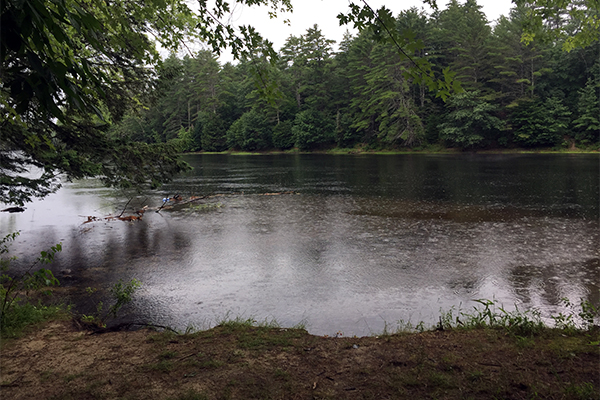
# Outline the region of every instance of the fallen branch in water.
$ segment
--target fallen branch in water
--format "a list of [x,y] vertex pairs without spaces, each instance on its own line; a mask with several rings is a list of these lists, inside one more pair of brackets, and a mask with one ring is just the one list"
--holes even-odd
[[174,205],[183,205],[187,204],[207,198],[211,197],[215,197],[215,195],[211,196],[212,195],[198,196],[192,196],[187,200],[183,200],[183,199],[180,195],[176,195],[172,198],[168,198],[164,199],[163,204],[155,212],[159,212],[163,209],[170,209],[174,207],[172,206],[166,206],[164,205],[170,202]]
[[[137,221],[142,219],[143,215],[146,211],[154,211],[158,213],[163,210],[169,210],[179,206],[184,206],[201,200],[219,197],[234,196],[240,195],[245,196],[243,192],[239,193],[221,193],[209,195],[197,196],[191,196],[185,200],[181,195],[176,195],[171,198],[164,198],[161,207],[148,207],[147,205],[134,212],[138,215],[122,216],[132,199],[129,200],[122,211],[118,216],[108,216],[103,218],[92,216],[83,216],[88,219],[82,223],[85,224],[92,222],[96,222],[104,220],[109,221],[117,220],[129,222]],[[261,196],[274,196],[300,194],[293,191],[285,191],[283,192],[275,192],[259,193],[254,195]]]
[[124,213],[126,209],[129,204],[133,199],[133,198],[134,197],[130,198],[121,212],[118,217],[118,218],[122,217],[122,216]]

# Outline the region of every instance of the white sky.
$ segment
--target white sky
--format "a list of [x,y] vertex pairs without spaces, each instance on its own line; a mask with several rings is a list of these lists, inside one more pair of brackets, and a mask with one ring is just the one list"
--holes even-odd
[[[229,21],[234,25],[252,25],[266,38],[274,43],[275,50],[279,50],[290,35],[299,36],[305,33],[307,29],[317,24],[327,39],[331,39],[339,43],[347,29],[354,34],[351,24],[340,27],[336,17],[339,13],[348,11],[349,0],[292,0],[293,14],[281,14],[275,19],[268,19],[268,8],[244,7],[238,6],[233,12]],[[429,12],[430,8],[420,0],[367,0],[368,4],[375,10],[384,5],[391,10],[395,17],[400,11],[413,7],[422,8]],[[501,15],[507,16],[512,5],[511,0],[477,0],[478,4],[482,6],[482,10],[490,21],[494,21]],[[232,60],[230,55],[222,54],[221,63]],[[438,7],[443,10],[448,1],[438,0]],[[291,22],[290,27],[283,23],[288,18]],[[355,4],[361,4],[361,0],[355,0]],[[464,3],[464,0],[459,0],[459,3]]]

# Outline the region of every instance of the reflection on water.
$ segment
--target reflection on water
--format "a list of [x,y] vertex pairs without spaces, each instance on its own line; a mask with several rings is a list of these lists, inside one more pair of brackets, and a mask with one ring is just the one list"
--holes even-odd
[[[184,328],[189,324],[209,325],[225,315],[274,319],[286,326],[306,320],[309,331],[319,334],[363,335],[382,331],[385,322],[393,326],[397,320],[434,323],[441,309],[472,306],[474,298],[496,298],[506,306],[539,307],[546,312],[556,312],[561,297],[599,299],[598,156],[544,156],[342,156],[308,155],[248,156],[205,155],[186,157],[195,169],[162,190],[135,198],[131,207],[158,206],[163,197],[177,193],[184,195],[226,194],[162,213],[147,212],[141,222],[103,221],[83,224],[87,215],[100,216],[121,211],[128,199],[89,180],[70,184],[43,202],[32,203],[23,214],[0,215],[1,234],[21,229],[22,236],[14,246],[22,267],[32,260],[34,252],[61,241],[64,249],[52,267],[63,283],[81,289],[87,286],[107,287],[119,279],[138,278],[145,286],[131,310],[142,319]],[[294,194],[264,196],[265,194],[290,191]]]

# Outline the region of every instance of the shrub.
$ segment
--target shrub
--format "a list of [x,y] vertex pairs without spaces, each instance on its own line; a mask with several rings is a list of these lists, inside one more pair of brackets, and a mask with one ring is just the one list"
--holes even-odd
[[42,251],[40,256],[23,274],[11,277],[8,273],[11,263],[17,257],[5,257],[9,250],[9,243],[18,236],[18,231],[5,236],[0,242],[0,320],[1,332],[3,336],[16,336],[27,325],[39,322],[59,312],[62,308],[58,306],[45,306],[39,301],[34,305],[30,300],[34,291],[47,295],[51,293],[46,289],[51,286],[58,286],[59,282],[50,270],[42,268],[34,271],[34,269],[39,263],[48,264],[52,262],[56,253],[62,251],[61,243],[51,247],[48,251]]

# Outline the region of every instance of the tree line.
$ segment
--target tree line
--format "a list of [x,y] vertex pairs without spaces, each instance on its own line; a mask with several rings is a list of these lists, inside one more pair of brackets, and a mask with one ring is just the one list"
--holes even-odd
[[[529,21],[526,6],[516,6],[492,26],[475,0],[462,4],[452,0],[445,9],[428,14],[415,8],[402,12],[395,18],[394,27],[398,32],[413,32],[400,43],[380,39],[387,33],[364,30],[357,36],[346,35],[335,52],[334,41],[327,39],[316,25],[299,37],[290,36],[279,51],[279,59],[270,64],[258,47],[253,56],[246,56],[236,65],[219,63],[213,52],[207,50],[180,58],[172,54],[162,63],[155,91],[145,100],[150,106],[129,113],[113,127],[115,135],[149,143],[163,143],[176,139],[184,151],[222,151],[230,149],[248,151],[297,148],[303,151],[336,147],[381,149],[435,145],[460,149],[566,147],[598,148],[600,130],[598,93],[600,74],[598,38],[588,46],[562,50],[577,25],[566,12],[544,23],[526,44],[522,39],[523,28]],[[449,68],[460,87],[445,101],[414,78],[413,59],[426,58],[440,74]],[[568,34],[557,39],[543,33],[558,26]]]

